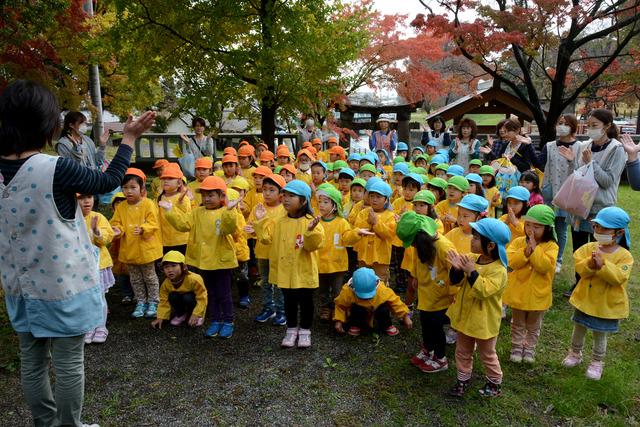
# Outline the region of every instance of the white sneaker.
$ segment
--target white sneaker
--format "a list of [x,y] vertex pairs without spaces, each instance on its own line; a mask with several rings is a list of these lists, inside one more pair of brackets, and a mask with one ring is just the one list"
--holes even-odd
[[558,274],[561,272],[562,268],[562,263],[556,263],[555,273]]
[[308,329],[299,329],[298,334],[298,340],[297,347],[300,348],[307,348],[311,347],[311,331]]
[[297,338],[298,338],[298,328],[287,328],[285,336],[281,342],[281,346],[284,348],[291,348],[295,346]]

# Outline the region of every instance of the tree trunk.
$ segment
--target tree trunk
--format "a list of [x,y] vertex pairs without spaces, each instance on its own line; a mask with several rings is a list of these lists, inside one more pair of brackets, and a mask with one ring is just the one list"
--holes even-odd
[[638,106],[636,122],[636,127],[635,134],[640,134],[640,101],[638,105]]
[[[95,107],[95,116],[93,122],[93,138],[94,142],[98,143],[104,131],[103,116],[99,69],[97,64],[91,64],[89,67],[89,87],[92,105]],[[93,4],[92,0],[87,0],[84,5],[86,13],[90,16],[93,16]]]
[[261,136],[263,141],[269,146],[271,151],[276,152],[274,143],[275,137],[275,122],[277,107],[269,97],[263,97],[261,101]]

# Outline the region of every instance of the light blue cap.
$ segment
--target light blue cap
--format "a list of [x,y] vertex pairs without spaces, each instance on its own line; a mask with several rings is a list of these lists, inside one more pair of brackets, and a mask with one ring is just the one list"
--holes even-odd
[[347,162],[356,161],[358,161],[358,163],[361,159],[361,155],[357,153],[353,153],[349,155],[347,159]]
[[372,185],[371,185],[368,191],[371,193],[376,193],[381,195],[387,198],[387,199],[391,197],[392,193],[392,190],[390,186],[382,180],[378,181],[377,181]]
[[300,180],[292,180],[284,186],[284,191],[306,198],[305,199],[311,210],[311,204],[310,200],[312,192],[311,188],[304,182]]
[[465,171],[463,167],[459,165],[455,164],[449,167],[446,173],[447,175],[456,176],[464,176]]
[[433,140],[429,140],[429,143],[428,141],[427,146],[429,146],[437,148],[439,145],[439,143],[438,142]]
[[382,182],[384,181],[380,178],[378,177],[370,177],[365,186],[365,191],[370,191],[371,187],[376,183],[378,182]]
[[422,153],[426,152],[425,151],[425,149],[421,146],[416,146],[412,148],[412,151],[418,150]]
[[339,173],[338,176],[343,175],[347,175],[353,179],[355,179],[356,175],[356,173],[350,168],[341,168]]
[[617,207],[608,207],[599,211],[596,216],[592,221],[592,222],[609,229],[624,229],[625,233],[626,246],[630,248],[630,234],[628,226],[630,219],[629,215],[622,209]]
[[424,181],[420,175],[416,173],[408,173],[402,180],[403,184],[405,180],[409,180],[410,179],[416,181],[421,187],[424,183]]
[[317,160],[313,162],[311,166],[317,165],[321,165],[323,167],[325,171],[328,171],[328,165],[324,162],[320,160]]
[[475,173],[470,173],[465,176],[465,178],[470,182],[471,182],[482,185],[483,183],[482,177],[479,175]]
[[401,162],[403,163],[398,163],[394,165],[393,170],[394,173],[397,172],[401,173],[406,176],[409,172],[409,165],[405,162]]
[[464,196],[457,206],[467,209],[471,211],[482,213],[487,211],[489,204],[486,198],[475,194],[469,194]]
[[508,199],[510,198],[518,200],[525,202],[529,202],[530,196],[530,192],[525,188],[521,186],[515,186],[513,187],[512,187],[508,190],[506,198]]
[[503,265],[506,267],[508,266],[508,260],[506,250],[506,246],[510,243],[511,237],[511,232],[508,226],[503,222],[494,218],[484,218],[479,221],[470,223],[471,228],[497,245],[500,259]]
[[379,279],[372,268],[363,267],[358,269],[353,273],[352,280],[352,287],[356,296],[360,299],[372,299],[376,294],[377,287]]
[[447,158],[441,155],[434,155],[431,159],[430,164],[429,162],[430,165],[434,164],[436,165],[440,164],[447,163]]
[[398,142],[397,145],[396,151],[408,151],[409,149],[407,143],[403,142]]
[[376,153],[370,152],[363,155],[362,155],[360,160],[366,160],[370,162],[371,164],[375,165],[378,160]]

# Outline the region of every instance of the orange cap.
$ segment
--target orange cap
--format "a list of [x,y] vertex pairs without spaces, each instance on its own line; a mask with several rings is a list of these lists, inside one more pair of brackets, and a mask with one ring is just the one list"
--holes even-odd
[[263,142],[260,143],[256,146],[258,147],[262,147],[266,150],[268,150],[268,148],[269,148],[267,144]]
[[322,142],[320,138],[316,138],[312,139],[311,143],[313,146],[318,145],[322,145]]
[[160,179],[181,179],[183,178],[183,174],[178,163],[169,163],[169,164],[165,166],[162,173],[160,177]]
[[222,160],[222,164],[229,163],[238,163],[238,160],[236,156],[231,154],[227,154],[229,155],[224,155]]
[[168,160],[164,159],[157,159],[154,164],[153,169],[157,169],[165,166],[169,164],[170,163]]
[[275,159],[274,155],[271,151],[267,150],[266,150],[261,153],[259,161],[272,161]]
[[290,152],[287,146],[283,144],[278,146],[276,151],[277,157],[288,157],[290,156]]
[[270,168],[265,166],[259,166],[253,171],[253,175],[256,175],[267,176],[271,174],[272,174],[272,172]]
[[346,153],[343,147],[339,146],[335,146],[331,148],[327,151],[331,154],[335,154],[339,155],[341,160],[345,160],[346,158]]
[[246,145],[250,145],[249,141],[243,140],[239,142],[238,148],[240,148]]
[[146,176],[143,171],[137,168],[128,168],[125,173],[125,175],[132,175],[140,177],[143,181],[146,181]]
[[282,189],[286,186],[286,182],[285,180],[282,176],[274,174],[271,174],[267,176],[266,175],[265,179],[268,179],[274,182],[278,187]]
[[231,147],[226,147],[223,151],[223,155],[233,155],[237,156],[237,152],[235,148]]
[[330,136],[327,140],[328,144],[330,142],[337,143],[338,141],[336,137],[334,136]]
[[298,160],[303,153],[304,155],[308,156],[311,161],[315,160],[315,153],[313,153],[308,149],[303,149],[298,152]]
[[305,141],[302,145],[302,149],[308,148],[313,146],[312,145],[311,142],[307,141]]
[[297,173],[297,169],[291,164],[286,164],[281,167],[281,171],[284,170],[288,171],[294,175],[294,177]]
[[213,162],[210,158],[206,157],[202,157],[195,160],[195,168],[213,169]]
[[205,190],[205,191],[218,190],[225,191],[227,190],[227,186],[224,180],[217,176],[207,176],[202,182],[199,187],[198,191]]
[[[252,157],[255,155],[255,151],[254,147],[250,145],[247,142],[247,144],[240,146],[238,150],[238,156],[247,157]],[[242,141],[245,142],[247,141]]]

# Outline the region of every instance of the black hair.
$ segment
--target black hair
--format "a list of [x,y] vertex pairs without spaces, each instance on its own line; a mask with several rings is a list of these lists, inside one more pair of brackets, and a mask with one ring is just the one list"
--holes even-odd
[[482,197],[486,196],[485,195],[485,191],[484,193],[483,185],[476,182],[470,182],[470,184],[475,184],[476,192],[474,193],[472,193]]
[[435,259],[436,253],[436,249],[435,242],[437,241],[437,237],[432,236],[428,234],[424,231],[420,230],[416,234],[412,243],[415,248],[419,259],[423,264],[427,264],[432,265]]
[[622,236],[618,237],[617,236],[617,241],[618,245],[622,247],[627,250],[630,250],[629,246],[627,243],[626,238],[624,233],[624,229],[616,229],[616,233],[618,230],[622,230],[623,232]]
[[83,198],[94,198],[94,195],[90,194],[85,194],[79,193],[81,194],[78,194],[76,198],[78,199]]
[[288,213],[289,218],[300,218],[308,216],[312,218],[313,216],[312,208],[305,197],[297,195],[293,193],[290,194],[292,194],[299,198],[302,205],[299,211],[293,214],[293,215]]
[[204,127],[206,127],[206,122],[203,118],[199,117],[194,117],[192,120],[192,128],[194,128],[198,124]]
[[438,218],[438,216],[435,210],[435,209],[434,205],[428,204],[428,207],[427,216],[435,220],[439,219]]
[[340,172],[338,175],[338,179],[342,178],[346,178],[352,181],[355,179],[350,175],[349,174]]
[[63,137],[69,137],[72,131],[71,129],[71,125],[75,125],[77,123],[83,123],[87,120],[83,113],[76,111],[70,111],[65,114],[61,135]]
[[520,176],[520,181],[529,182],[533,183],[534,186],[532,192],[535,193],[539,194],[541,193],[540,188],[540,183],[538,175],[535,172],[531,171],[526,171]]
[[[492,188],[496,186],[496,180],[494,175],[489,175],[491,176],[491,180],[487,186],[487,188]],[[482,185],[484,186],[484,180]],[[487,175],[486,173],[485,175]]]
[[272,185],[277,188],[278,188],[279,192],[282,193],[283,189],[272,179],[268,176],[265,176],[263,180],[263,185],[264,187],[265,183]]
[[446,123],[443,118],[442,116],[435,116],[428,120],[427,122],[429,126],[429,128],[433,131],[435,130],[434,127],[435,122],[439,122],[442,124],[442,128],[440,132],[445,132],[446,130]]
[[46,144],[50,144],[60,127],[60,122],[59,118],[60,110],[58,102],[52,92],[37,83],[25,80],[16,80],[5,88],[0,97],[0,155],[20,154],[32,150],[41,150]]
[[419,191],[421,187],[420,183],[415,180],[414,178],[407,176],[405,176],[402,180],[402,186],[403,188],[407,187],[411,188],[411,187],[415,188]]
[[446,191],[443,189],[439,187],[433,186],[431,184],[427,184],[427,188],[434,193],[438,202],[444,200],[446,197]]
[[141,189],[145,189],[145,183],[142,178],[136,175],[128,174],[130,175],[124,175],[121,185],[122,186],[123,186],[132,180],[139,184],[139,185]]
[[527,214],[529,208],[528,201],[527,202],[517,199],[513,198],[513,200],[520,202],[523,204],[523,207],[519,214],[518,212],[516,215],[517,218],[521,218],[523,216]]
[[547,225],[545,225],[545,228],[543,234],[541,238],[541,242],[548,242],[554,240],[553,235],[553,230],[551,226]]
[[[492,258],[493,261],[499,259],[499,252],[498,245],[494,242],[493,242],[488,238],[484,236],[475,230],[472,230],[472,235],[479,237],[481,242],[481,247],[484,254]],[[494,247],[492,251],[489,251],[488,245],[491,243],[494,243]]]

